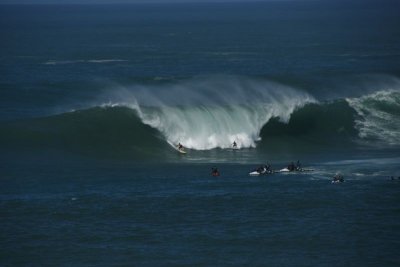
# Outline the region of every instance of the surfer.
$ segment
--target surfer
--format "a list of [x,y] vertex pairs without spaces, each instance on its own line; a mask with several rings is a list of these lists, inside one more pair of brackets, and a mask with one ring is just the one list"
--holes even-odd
[[298,160],[296,164],[296,170],[300,171],[301,169],[301,164],[299,160]]
[[332,183],[339,183],[344,182],[344,177],[339,173],[338,173],[334,175],[333,178]]
[[266,173],[267,169],[266,166],[262,166],[258,167],[256,171],[260,174],[262,174]]
[[288,165],[287,169],[291,172],[291,171],[295,171],[296,169],[296,168],[293,162],[292,162]]
[[267,172],[271,172],[272,170],[271,171],[271,166],[268,162],[264,167]]
[[178,150],[183,150],[184,148],[182,144],[180,142],[178,145]]
[[216,167],[212,167],[211,170],[211,175],[214,176],[219,176],[220,175],[218,169]]
[[232,145],[233,148],[237,148],[237,143],[234,141]]

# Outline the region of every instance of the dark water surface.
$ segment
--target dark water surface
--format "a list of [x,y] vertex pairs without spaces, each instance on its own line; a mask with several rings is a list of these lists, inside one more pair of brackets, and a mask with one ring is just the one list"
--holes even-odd
[[[400,262],[397,253],[399,219],[399,180],[391,181],[385,176],[371,174],[370,168],[347,174],[345,184],[331,184],[328,174],[333,169],[328,165],[320,165],[318,170],[311,174],[277,174],[260,177],[250,177],[246,174],[254,166],[223,164],[218,165],[222,175],[216,178],[209,175],[209,166],[204,164],[196,165],[141,165],[105,164],[101,166],[89,164],[71,164],[66,168],[47,166],[27,166],[22,170],[6,170],[1,190],[2,236],[2,263],[9,266],[22,265],[73,265],[77,266],[94,265],[106,266],[115,265],[163,266],[189,265],[324,266],[395,266]],[[394,167],[386,164],[385,169]]]
[[[400,7],[397,1],[275,1],[264,3],[105,5],[1,5],[0,11],[0,266],[399,266],[400,210],[399,202],[400,170]],[[251,177],[247,174],[260,165],[269,162],[277,170],[299,160],[314,172]],[[346,179],[343,184],[331,184],[331,178],[340,171]],[[181,155],[172,147],[180,143],[186,147],[187,155]],[[211,166],[219,167],[221,177],[210,177]],[[234,140],[241,150],[230,149]]]

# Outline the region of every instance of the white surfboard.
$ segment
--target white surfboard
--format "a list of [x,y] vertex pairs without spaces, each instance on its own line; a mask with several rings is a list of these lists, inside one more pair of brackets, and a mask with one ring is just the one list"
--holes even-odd
[[186,154],[187,152],[182,149],[177,148],[177,151],[182,154]]
[[180,153],[182,154],[186,154],[187,153],[183,148],[179,149],[178,146],[173,146],[175,150],[176,150]]
[[279,172],[290,172],[288,168],[284,168],[278,171]]
[[171,142],[167,141],[168,143],[169,144],[177,151],[182,154],[186,154],[187,152],[183,149],[179,149],[177,145],[175,145]]
[[314,169],[308,168],[294,169],[296,170],[291,171],[287,168],[284,168],[278,171],[279,172],[283,173],[287,172],[291,172],[293,173],[300,172],[309,172],[314,171]]

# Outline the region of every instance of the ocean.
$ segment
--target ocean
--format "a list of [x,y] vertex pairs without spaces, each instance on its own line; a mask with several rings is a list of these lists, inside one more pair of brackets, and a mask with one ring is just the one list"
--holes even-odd
[[[299,1],[260,2],[84,5],[0,5],[0,266],[399,266],[400,223],[400,4],[395,1]],[[269,163],[275,172],[267,175],[248,176],[255,168]],[[309,171],[279,172],[293,162],[298,161]],[[331,183],[335,174],[344,176],[344,183]],[[180,142],[185,148],[186,154],[178,153],[175,147]],[[220,176],[211,176],[212,167],[218,168]],[[240,149],[231,149],[234,141]]]

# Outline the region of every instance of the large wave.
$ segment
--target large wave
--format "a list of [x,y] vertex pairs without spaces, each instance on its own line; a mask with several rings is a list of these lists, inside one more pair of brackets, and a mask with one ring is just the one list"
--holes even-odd
[[178,156],[170,146],[179,142],[194,152],[222,151],[236,141],[241,148],[257,148],[247,150],[273,153],[277,151],[298,149],[304,152],[312,147],[324,152],[340,145],[351,148],[358,145],[373,144],[382,147],[400,146],[400,91],[395,88],[381,90],[360,97],[346,98],[319,102],[305,91],[269,81],[236,77],[208,77],[180,82],[170,82],[150,86],[146,85],[115,89],[110,93],[100,96],[96,103],[75,111],[47,117],[3,123],[0,127],[0,143],[2,147],[30,149],[58,148],[97,153],[99,151],[118,155],[125,154],[139,158],[146,157]]
[[123,105],[136,110],[143,123],[155,128],[163,134],[168,143],[173,144],[183,143],[188,148],[199,150],[207,150],[215,148],[228,148],[235,141],[239,147],[245,148],[254,147],[260,138],[260,132],[263,126],[272,118],[277,118],[282,122],[288,122],[293,111],[307,104],[317,102],[314,98],[306,92],[273,82],[242,78],[226,77],[208,77],[207,80],[202,79],[165,86],[161,88],[135,88],[134,93],[124,92],[124,101],[108,105]]

